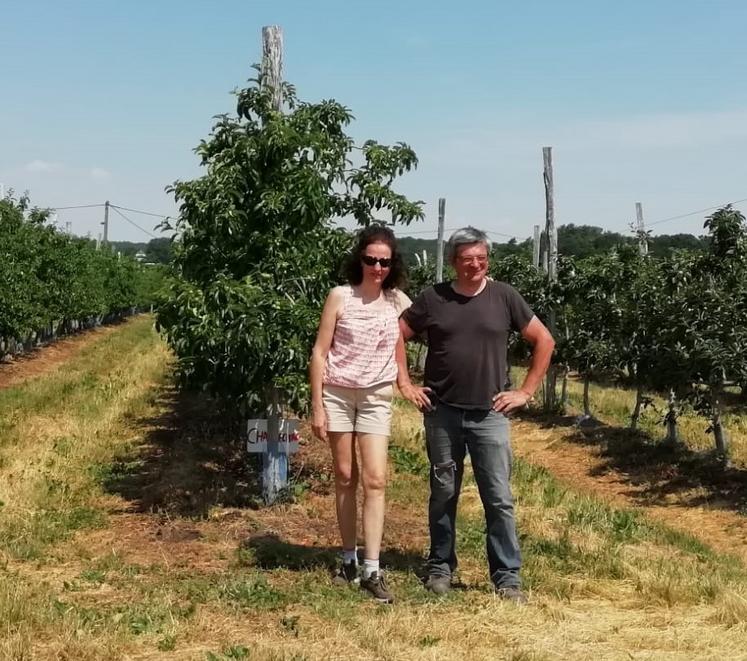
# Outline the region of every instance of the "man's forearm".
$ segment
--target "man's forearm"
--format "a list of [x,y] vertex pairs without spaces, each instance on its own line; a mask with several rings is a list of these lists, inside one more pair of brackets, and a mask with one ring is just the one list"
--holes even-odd
[[398,369],[397,380],[397,385],[400,390],[404,387],[411,384],[407,362],[406,352],[404,339],[401,332],[397,343],[395,351],[396,364]]

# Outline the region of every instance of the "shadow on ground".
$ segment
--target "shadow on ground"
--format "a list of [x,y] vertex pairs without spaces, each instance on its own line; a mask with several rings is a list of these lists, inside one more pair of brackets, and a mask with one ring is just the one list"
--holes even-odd
[[747,470],[723,463],[715,452],[697,452],[680,445],[671,445],[644,432],[606,425],[595,420],[579,427],[575,416],[553,416],[537,413],[528,413],[521,416],[545,428],[560,427],[573,428],[568,441],[575,444],[594,447],[598,450],[600,463],[590,472],[593,477],[615,470],[622,480],[635,487],[629,495],[645,504],[667,506],[675,495],[677,503],[692,506],[704,506],[734,511],[747,515]]
[[[256,533],[242,542],[241,548],[250,553],[249,564],[265,569],[285,568],[296,571],[318,568],[332,568],[339,560],[339,546],[312,546],[293,543],[285,540],[274,533]],[[390,548],[381,552],[381,565],[391,570],[412,572],[419,575],[422,573],[424,561],[422,554],[397,548]]]
[[244,452],[241,427],[203,395],[180,392],[169,386],[160,393],[157,405],[164,413],[155,419],[134,421],[136,425],[149,430],[142,445],[102,469],[101,480],[105,489],[128,500],[135,511],[159,513],[172,516],[205,517],[213,506],[234,507],[256,507],[259,503],[259,456],[249,456]]

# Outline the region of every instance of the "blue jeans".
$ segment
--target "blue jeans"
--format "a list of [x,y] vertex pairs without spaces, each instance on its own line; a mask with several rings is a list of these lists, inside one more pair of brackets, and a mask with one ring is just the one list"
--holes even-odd
[[455,547],[456,535],[456,511],[464,470],[465,449],[469,450],[475,478],[485,513],[487,532],[486,542],[490,576],[496,587],[519,587],[521,558],[516,531],[512,496],[509,485],[512,457],[509,434],[509,422],[503,414],[492,410],[465,410],[434,401],[434,409],[424,414],[427,451],[431,466],[430,473],[429,524],[431,544],[427,567],[430,575],[450,576],[457,566]]

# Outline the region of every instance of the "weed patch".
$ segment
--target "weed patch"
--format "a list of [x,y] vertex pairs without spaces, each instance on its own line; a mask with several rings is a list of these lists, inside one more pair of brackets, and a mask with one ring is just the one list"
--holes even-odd
[[390,443],[389,448],[389,455],[396,471],[425,478],[427,479],[429,474],[429,465],[422,452],[415,452],[399,445]]

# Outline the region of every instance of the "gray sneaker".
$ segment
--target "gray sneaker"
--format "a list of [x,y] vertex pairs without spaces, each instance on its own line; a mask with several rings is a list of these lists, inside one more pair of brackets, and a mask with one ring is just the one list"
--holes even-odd
[[506,587],[496,587],[495,590],[496,595],[503,600],[511,602],[517,605],[524,605],[528,603],[528,599],[526,595],[519,587],[513,586],[508,586]]
[[394,597],[387,585],[383,572],[373,572],[369,578],[362,578],[360,582],[360,587],[370,593],[375,600],[381,603],[390,604],[394,602]]
[[451,588],[451,576],[434,574],[430,574],[427,578],[424,584],[424,587],[435,594],[440,595],[446,594]]
[[332,579],[333,584],[340,586],[344,586],[353,584],[355,585],[359,584],[358,567],[356,563],[352,561],[348,563],[341,563],[336,569],[333,574]]

